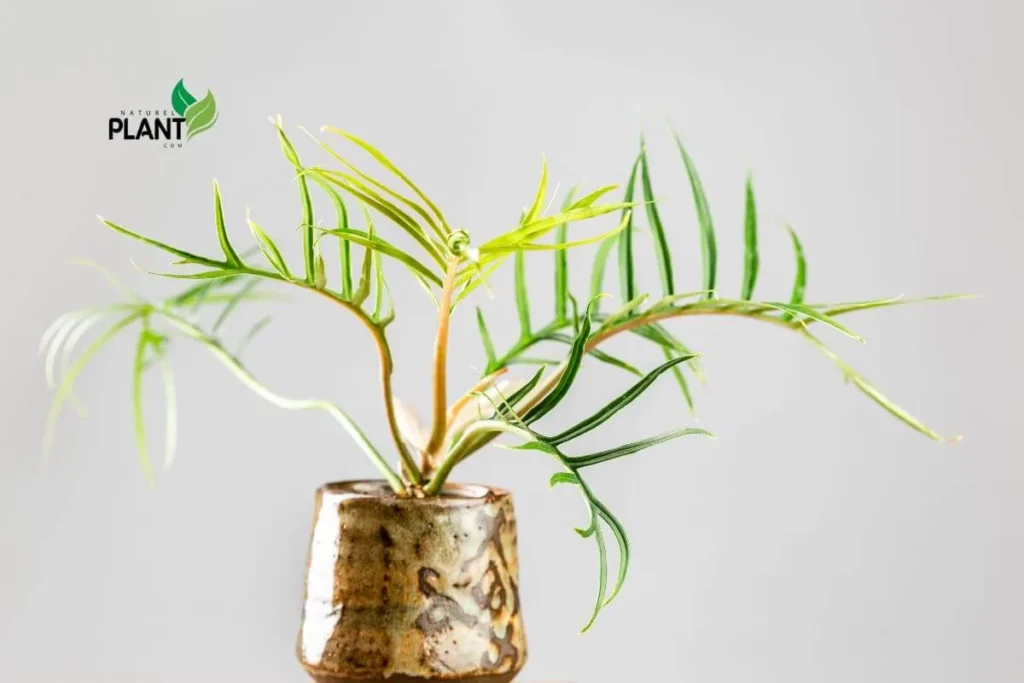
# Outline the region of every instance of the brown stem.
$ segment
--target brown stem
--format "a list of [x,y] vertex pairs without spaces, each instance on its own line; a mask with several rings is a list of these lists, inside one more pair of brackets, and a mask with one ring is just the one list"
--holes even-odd
[[433,392],[434,414],[430,437],[426,448],[427,454],[434,454],[442,445],[447,426],[447,356],[451,303],[457,270],[460,260],[456,257],[449,261],[439,307],[437,328],[434,352],[434,369]]

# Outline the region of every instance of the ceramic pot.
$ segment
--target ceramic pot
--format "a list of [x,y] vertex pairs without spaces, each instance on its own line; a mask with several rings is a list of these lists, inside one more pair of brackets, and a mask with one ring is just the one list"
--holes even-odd
[[516,528],[511,495],[504,490],[470,485],[446,485],[442,495],[428,498],[398,498],[383,481],[334,483],[323,486],[316,493],[314,524],[308,555],[305,597],[297,654],[304,669],[319,683],[422,683],[441,680],[462,683],[508,683],[525,664],[526,648],[518,591]]

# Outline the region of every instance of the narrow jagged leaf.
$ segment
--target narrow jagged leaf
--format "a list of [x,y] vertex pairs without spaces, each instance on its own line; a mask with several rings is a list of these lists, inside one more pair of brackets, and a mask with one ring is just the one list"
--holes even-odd
[[563,371],[554,388],[532,409],[523,418],[528,424],[540,419],[561,402],[575,379],[581,365],[590,333],[593,301],[592,301],[583,317],[580,327],[572,346]]
[[641,181],[647,217],[654,237],[654,245],[662,286],[663,293],[667,296],[674,293],[674,286],[673,271],[670,250],[654,197],[650,176],[649,167],[645,143],[641,135],[640,152],[641,163],[640,167]]
[[[792,291],[790,298],[790,304],[802,304],[805,295],[807,272],[806,261],[802,245],[796,233],[791,226],[787,226],[787,230],[790,236],[795,257],[796,263],[796,269]],[[786,314],[783,319],[792,319],[792,315]]]
[[525,398],[536,386],[539,382],[547,367],[540,367],[531,378],[529,381],[506,398],[500,407],[500,413],[502,417],[507,417],[514,412],[519,402]]
[[244,284],[238,291],[234,293],[221,311],[216,320],[212,329],[214,336],[222,325],[239,304],[259,285],[259,280],[253,278]]
[[444,283],[435,271],[408,253],[379,237],[375,233],[372,237],[369,233],[350,228],[345,230],[331,230],[320,228],[317,230],[322,234],[335,236],[343,242],[350,242],[380,253],[384,256],[397,260],[417,277],[425,279],[439,287]]
[[[359,306],[364,302],[369,295],[372,281],[373,251],[369,246],[364,249],[359,281],[351,300],[354,305]],[[374,226],[367,210],[363,207],[364,216],[367,222],[367,234],[371,239],[374,235]]]
[[591,207],[599,199],[610,192],[618,189],[619,185],[608,185],[599,188],[576,200],[563,207],[563,211],[581,208]]
[[222,251],[228,263],[234,266],[242,265],[242,262],[230,243],[226,229],[223,211],[221,194],[218,183],[215,179],[213,182],[215,203],[215,219],[218,238]]
[[132,407],[136,444],[141,470],[148,484],[153,486],[153,471],[148,452],[146,429],[143,410],[142,383],[142,378],[146,362],[145,353],[149,343],[148,331],[144,328],[140,333],[137,341],[133,367],[132,392]]
[[540,213],[543,208],[543,204],[547,189],[547,182],[548,172],[546,160],[542,155],[542,170],[539,185],[533,202],[521,223],[529,223],[534,221],[539,217]]
[[530,312],[526,283],[525,266],[525,258],[522,251],[516,251],[514,259],[515,265],[514,273],[515,291],[515,298],[519,322],[520,332],[520,339],[526,339],[531,335]]
[[[711,291],[715,289],[717,262],[717,255],[716,242],[712,218],[703,186],[694,164],[677,133],[673,130],[673,135],[687,172],[697,214],[700,231],[703,272],[703,282],[702,289]],[[707,298],[711,297],[710,293]]]
[[952,294],[927,297],[907,298],[899,297],[867,301],[826,304],[805,304],[820,310],[826,315],[833,316],[858,311],[895,306],[931,302],[962,300],[977,298],[977,295],[967,294]]
[[381,152],[365,141],[350,133],[331,126],[325,126],[323,129],[334,133],[354,143],[368,153],[379,163],[402,181],[433,211],[444,227],[446,233],[450,232],[450,228],[441,211],[418,186],[387,157]]
[[583,435],[601,425],[635,400],[664,373],[694,356],[681,356],[669,360],[653,370],[624,392],[589,417],[557,435],[551,437],[547,440],[556,446]]
[[[619,268],[620,294],[622,300],[631,300],[636,296],[635,291],[633,247],[633,231],[634,225],[632,216],[624,211],[623,216],[628,221],[625,230],[619,235],[617,248]],[[632,205],[636,178],[642,156],[638,155],[632,166],[629,178],[626,187],[623,203]]]
[[264,256],[274,269],[283,277],[290,280],[292,277],[282,256],[277,246],[269,236],[262,229],[259,225],[247,217],[250,230],[260,249]]
[[227,264],[187,252],[159,241],[146,237],[131,231],[100,216],[96,216],[108,227],[121,234],[132,238],[182,258],[184,262],[199,265],[204,265],[217,268],[223,267]]
[[826,314],[803,304],[787,304],[779,302],[765,302],[767,305],[777,309],[783,311],[789,319],[797,318],[801,315],[824,324],[835,329],[852,338],[864,343],[864,339],[845,326]]
[[496,355],[491,337],[490,336],[482,310],[477,306],[476,311],[477,323],[478,329],[487,359],[487,366],[489,370],[496,361]]
[[[695,416],[695,409],[692,394],[687,381],[680,367],[673,367],[671,371],[677,384],[681,391],[691,416]],[[674,358],[672,352],[668,348],[662,347],[663,354],[668,361]]]
[[[339,236],[338,242],[339,250],[340,291],[343,299],[347,299],[351,297],[353,285],[351,267],[351,241]],[[341,195],[321,177],[311,173],[310,176],[330,197],[335,208],[337,223],[337,231],[344,234],[349,231],[349,222],[347,208]]]
[[272,119],[278,134],[281,147],[286,158],[293,167],[296,173],[300,200],[302,208],[302,216],[303,254],[305,270],[305,281],[311,284],[315,282],[316,261],[315,263],[314,244],[315,240],[314,229],[315,222],[313,208],[305,173],[294,147],[284,131],[281,120],[279,116],[276,120]]
[[751,177],[748,173],[746,184],[746,196],[744,230],[744,242],[745,246],[743,279],[740,298],[744,300],[751,300],[757,279],[759,266],[759,258],[757,240],[757,214],[755,197]]
[[619,551],[619,566],[616,581],[602,606],[607,607],[615,598],[619,594],[627,576],[631,555],[629,540],[624,528],[615,516],[597,499],[593,498],[591,502],[597,508],[598,514],[612,532],[616,539]]
[[574,466],[580,468],[591,466],[626,456],[679,437],[689,435],[697,435],[712,436],[710,432],[697,428],[683,428],[664,433],[656,436],[630,443],[611,449],[588,455],[569,457],[568,461]]
[[[557,321],[567,320],[568,272],[567,252],[564,247],[556,251],[555,256],[554,282],[555,286],[555,317]],[[567,241],[568,224],[563,223],[557,227],[555,241],[556,245],[565,245]],[[572,187],[568,192],[560,209],[565,212],[572,203],[576,188]]]

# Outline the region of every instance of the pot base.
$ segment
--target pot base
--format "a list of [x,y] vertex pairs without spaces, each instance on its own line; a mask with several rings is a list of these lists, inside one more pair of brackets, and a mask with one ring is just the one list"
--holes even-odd
[[513,680],[518,672],[512,671],[499,674],[475,675],[464,677],[459,676],[439,678],[437,677],[427,678],[413,677],[405,675],[394,675],[389,677],[359,678],[339,677],[331,675],[320,675],[310,674],[312,680],[318,683],[508,683]]

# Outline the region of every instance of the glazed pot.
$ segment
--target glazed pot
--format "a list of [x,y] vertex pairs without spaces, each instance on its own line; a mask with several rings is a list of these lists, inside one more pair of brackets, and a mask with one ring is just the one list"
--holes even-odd
[[383,481],[329,483],[317,490],[313,531],[308,553],[305,597],[297,653],[301,665],[318,683],[420,683],[446,681],[465,683],[508,683],[525,664],[526,650],[519,600],[515,518],[510,494],[503,490],[471,485],[446,485],[441,496],[425,498],[397,497]]

